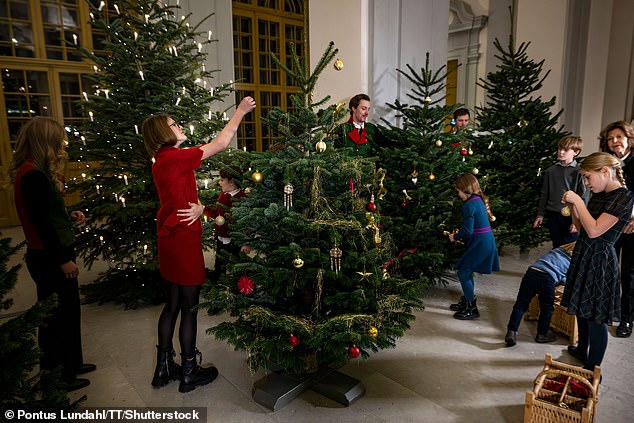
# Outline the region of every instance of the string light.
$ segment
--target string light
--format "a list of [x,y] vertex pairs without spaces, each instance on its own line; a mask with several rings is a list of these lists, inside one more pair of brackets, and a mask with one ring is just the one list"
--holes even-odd
[[119,14],[120,14],[119,8],[117,4],[114,4],[114,7],[118,15]]
[[212,32],[210,29],[208,32],[208,41],[211,41],[212,33]]
[[102,11],[102,9],[103,9],[105,5],[105,1],[102,0],[100,3],[98,10],[98,11]]
[[89,111],[89,114],[91,122],[94,122],[94,118],[93,113],[92,111]]
[[144,81],[144,75],[142,70],[140,70],[139,73],[141,80]]
[[88,101],[88,97],[86,92],[84,91],[83,90],[82,94],[85,100]]
[[189,126],[190,132],[193,136],[194,130],[194,125],[191,125]]
[[135,128],[135,132],[138,136],[139,132],[138,127],[135,123],[134,128]]

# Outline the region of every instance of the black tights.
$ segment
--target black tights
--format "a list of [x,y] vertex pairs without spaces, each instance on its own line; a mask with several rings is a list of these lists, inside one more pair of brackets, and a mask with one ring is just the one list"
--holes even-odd
[[590,320],[578,317],[577,316],[578,334],[578,350],[587,355],[586,369],[593,370],[595,365],[600,366],[606,352],[608,340],[608,333],[607,324],[594,320]]
[[196,346],[197,324],[197,311],[192,308],[199,304],[199,296],[201,289],[201,285],[193,286],[187,286],[170,283],[168,300],[160,315],[158,323],[158,339],[159,347],[165,349],[172,347],[172,340],[177,319],[180,311],[179,341],[181,349],[181,353],[186,357],[191,357],[195,355]]

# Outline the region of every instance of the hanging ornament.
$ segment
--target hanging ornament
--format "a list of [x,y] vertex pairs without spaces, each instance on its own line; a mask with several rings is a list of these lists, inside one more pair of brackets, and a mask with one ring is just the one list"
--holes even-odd
[[360,349],[355,345],[357,344],[353,344],[352,346],[348,348],[348,355],[350,359],[354,359],[360,356]]
[[372,194],[370,200],[370,201],[367,205],[367,209],[371,212],[377,211],[376,210],[377,206],[376,205],[374,197],[374,194]]
[[477,175],[479,172],[478,168],[473,168],[471,172],[473,175]]
[[567,217],[569,217],[571,215],[571,211],[569,206],[564,206],[561,210],[560,212],[562,216]]
[[441,147],[442,145],[442,140],[439,139],[435,141],[435,145],[438,147]]
[[436,178],[434,174],[432,173],[430,173],[428,177],[428,178],[430,181],[434,181]]
[[263,175],[259,171],[255,171],[251,176],[251,180],[256,183],[261,183],[263,180]]
[[383,268],[382,271],[383,275],[382,273],[382,279],[385,280],[389,279],[390,277],[390,276],[386,268]]
[[470,147],[468,150],[468,155],[471,156],[475,153],[473,151]]
[[380,201],[387,193],[387,189],[384,187],[383,183],[387,172],[384,168],[379,168],[375,174],[374,176],[374,180],[379,182],[378,183],[379,188],[377,193],[377,197]]
[[237,285],[238,289],[238,290],[241,294],[246,295],[251,294],[254,290],[255,284],[253,280],[246,276],[242,276],[238,281]]
[[375,244],[377,245],[381,244],[382,240],[382,239],[379,234],[379,230],[378,226],[375,230],[374,239]]
[[430,103],[432,100],[430,96],[428,95],[427,95],[424,100],[426,103]]
[[337,273],[341,271],[341,264],[342,250],[336,245],[331,249],[330,250],[330,266],[332,272],[333,270],[336,274]]
[[466,156],[467,154],[467,149],[463,148],[460,150],[460,154],[463,156]]
[[371,326],[368,331],[368,334],[373,337],[377,337],[378,335],[378,330],[375,326]]
[[333,66],[335,70],[340,71],[344,68],[344,62],[339,58],[337,58],[334,63]]
[[401,204],[402,207],[406,207],[408,203],[407,202],[412,200],[412,197],[410,197],[405,189],[401,192],[403,192],[404,198],[403,202]]
[[417,182],[418,178],[418,173],[416,169],[414,169],[412,173],[410,175],[412,182],[415,185]]
[[298,256],[300,255],[296,255],[295,259],[293,259],[292,263],[295,268],[299,268],[303,267],[304,263],[304,261]]
[[288,212],[293,205],[293,196],[292,196],[294,189],[292,184],[288,183],[284,186],[283,192],[284,190],[284,205],[285,207]]
[[298,346],[299,345],[299,341],[298,337],[292,334],[291,334],[288,339],[288,341],[293,348]]
[[528,121],[526,121],[523,117],[518,121],[517,126],[520,127],[524,127],[528,125]]
[[450,122],[450,124],[453,128],[456,124],[456,123],[455,119],[452,118]]
[[318,152],[323,153],[325,150],[326,152],[327,147],[326,143],[323,141],[321,140],[316,143],[315,147]]
[[220,215],[214,219],[216,225],[220,226],[224,225],[226,221],[224,217]]

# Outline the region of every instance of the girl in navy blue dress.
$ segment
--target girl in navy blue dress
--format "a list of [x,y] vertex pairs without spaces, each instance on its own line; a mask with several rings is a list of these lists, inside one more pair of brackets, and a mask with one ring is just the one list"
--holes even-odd
[[491,228],[489,218],[493,219],[488,203],[488,199],[483,193],[476,177],[469,173],[465,173],[457,178],[455,185],[458,195],[464,202],[462,208],[463,222],[461,230],[455,234],[448,234],[450,241],[463,240],[466,245],[466,250],[455,266],[464,293],[459,302],[450,306],[451,310],[456,311],[454,318],[462,320],[471,320],[479,318],[479,312],[476,305],[474,272],[489,274],[495,271],[499,271],[499,257],[494,237]]
[[568,204],[572,212],[573,222],[580,231],[566,279],[566,284],[560,305],[568,307],[567,313],[577,316],[578,334],[578,345],[567,348],[570,354],[583,362],[586,369],[593,369],[595,365],[600,365],[607,349],[608,333],[607,325],[620,318],[620,278],[618,257],[615,250],[615,243],[620,236],[630,219],[634,202],[634,195],[626,188],[620,163],[616,157],[604,152],[597,152],[586,157],[580,165],[579,170],[587,187],[591,190],[592,195],[587,207],[579,196],[572,191],[567,191],[562,198],[562,202]]

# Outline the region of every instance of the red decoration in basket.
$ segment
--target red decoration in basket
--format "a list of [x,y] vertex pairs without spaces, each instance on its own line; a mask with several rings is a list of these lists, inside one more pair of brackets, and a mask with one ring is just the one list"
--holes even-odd
[[295,347],[299,345],[299,340],[297,336],[293,335],[291,335],[288,339],[288,340],[292,347]]
[[243,276],[238,280],[237,284],[238,290],[241,294],[246,295],[250,294],[254,291],[255,285],[254,281],[248,277],[247,276]]
[[[569,382],[567,393],[578,398],[586,399],[591,396],[591,391],[583,384],[571,378]],[[547,378],[544,382],[543,387],[548,390],[559,393],[563,391],[566,381],[568,377],[564,375],[559,375],[551,379]]]

